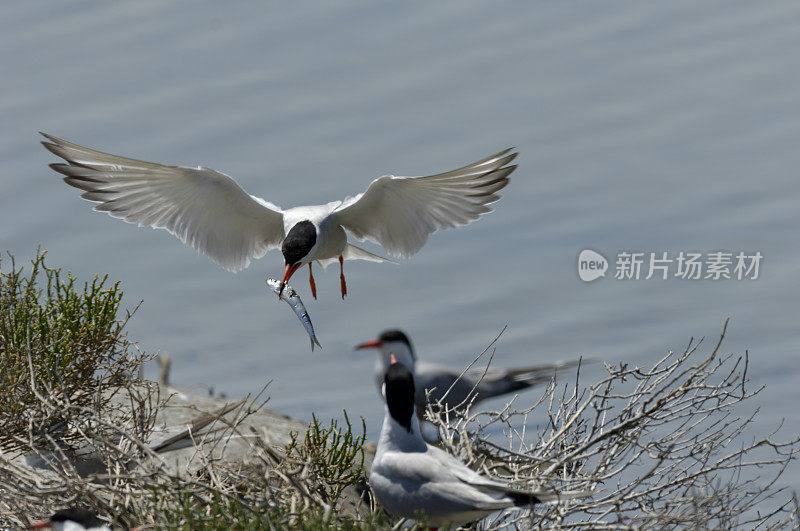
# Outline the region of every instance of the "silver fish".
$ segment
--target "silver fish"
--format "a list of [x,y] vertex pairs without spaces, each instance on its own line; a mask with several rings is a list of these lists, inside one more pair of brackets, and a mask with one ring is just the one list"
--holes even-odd
[[[322,348],[316,337],[313,326],[303,303],[296,291],[286,284],[283,291],[280,295],[280,299],[285,301],[290,305],[305,328],[311,340],[311,348],[313,353],[315,344]],[[267,285],[277,294],[280,288],[280,281],[272,278],[266,278]]]

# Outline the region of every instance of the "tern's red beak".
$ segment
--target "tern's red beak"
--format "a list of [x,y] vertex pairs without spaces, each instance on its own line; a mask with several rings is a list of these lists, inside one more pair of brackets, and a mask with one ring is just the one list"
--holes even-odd
[[397,363],[397,360],[394,354],[391,354],[390,357],[390,365]]
[[27,530],[42,529],[52,529],[52,523],[48,520],[42,520],[26,528]]
[[382,343],[378,340],[372,340],[363,343],[355,347],[356,350],[371,348],[380,348]]
[[301,262],[298,262],[294,264],[286,264],[284,273],[279,290],[278,296],[280,296],[286,285],[289,280],[296,270],[300,268],[302,264]]

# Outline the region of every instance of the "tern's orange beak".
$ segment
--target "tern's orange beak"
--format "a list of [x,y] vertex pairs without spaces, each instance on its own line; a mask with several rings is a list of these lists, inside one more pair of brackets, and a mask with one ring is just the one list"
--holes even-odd
[[390,365],[397,363],[397,360],[394,354],[391,354],[390,357]]
[[294,264],[286,264],[284,274],[280,286],[278,295],[280,296],[286,285],[289,280],[296,270],[300,268],[302,264],[301,262],[298,262]]
[[26,528],[27,530],[42,529],[50,529],[53,527],[51,522],[48,520],[42,520]]
[[365,349],[372,348],[380,348],[382,343],[378,340],[372,340],[363,343],[355,347],[355,350]]

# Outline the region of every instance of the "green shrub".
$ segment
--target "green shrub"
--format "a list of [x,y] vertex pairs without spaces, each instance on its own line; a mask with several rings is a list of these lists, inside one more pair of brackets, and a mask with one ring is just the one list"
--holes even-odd
[[181,480],[174,484],[164,483],[152,488],[153,520],[159,527],[184,530],[269,529],[317,530],[326,529],[389,529],[395,522],[382,511],[361,500],[361,493],[366,486],[366,472],[364,468],[364,453],[365,431],[362,420],[361,435],[355,435],[345,411],[345,425],[341,427],[335,419],[325,426],[315,416],[303,436],[292,432],[292,441],[281,451],[272,449],[262,441],[256,444],[254,456],[262,457],[261,465],[220,465],[201,470],[191,481]]
[[362,418],[362,435],[353,435],[352,426],[345,410],[346,429],[341,430],[335,418],[328,427],[324,427],[314,415],[301,444],[298,440],[297,434],[293,433],[291,442],[286,449],[287,457],[307,464],[311,475],[316,481],[318,494],[325,503],[336,503],[344,489],[349,486],[354,486],[365,479],[363,444],[366,442],[366,428]]
[[75,420],[56,413],[49,414],[44,418],[33,413],[39,410],[40,401],[54,395],[69,404],[77,407],[104,405],[111,396],[107,391],[137,372],[143,358],[141,353],[132,354],[123,330],[130,313],[119,319],[119,307],[123,294],[118,283],[110,283],[106,277],[95,276],[91,281],[80,284],[71,273],[63,274],[60,269],[45,266],[45,252],[37,252],[29,270],[17,266],[12,255],[0,263],[0,387],[0,447],[9,450],[20,449],[20,439],[29,436],[28,425],[32,418],[36,421],[35,437],[48,435],[56,438],[68,448],[74,434],[71,428]]

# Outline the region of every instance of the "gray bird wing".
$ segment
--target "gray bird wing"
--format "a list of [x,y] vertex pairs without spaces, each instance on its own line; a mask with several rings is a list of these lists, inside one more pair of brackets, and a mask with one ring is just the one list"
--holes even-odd
[[279,246],[284,237],[283,216],[280,208],[257,197],[249,195],[229,176],[211,169],[202,167],[192,168],[155,164],[100,152],[42,133],[50,142],[41,142],[47,149],[67,162],[51,164],[52,169],[64,175],[64,182],[83,191],[82,198],[99,203],[93,208],[130,223],[166,230],[228,270],[236,271],[246,268],[252,259],[261,257],[269,250]]

